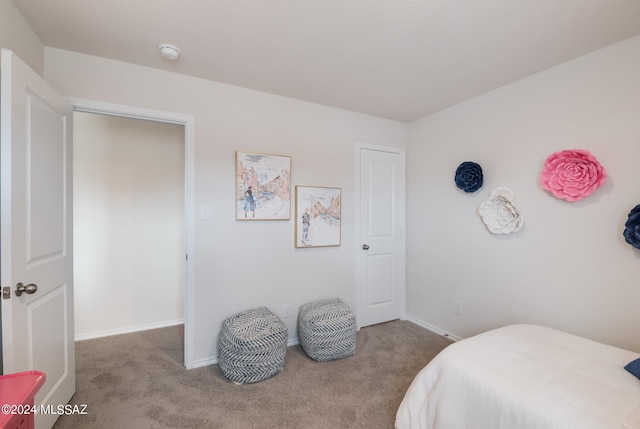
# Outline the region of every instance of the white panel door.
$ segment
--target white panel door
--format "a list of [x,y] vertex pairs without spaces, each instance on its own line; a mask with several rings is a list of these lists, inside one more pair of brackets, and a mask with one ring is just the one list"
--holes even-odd
[[360,210],[359,291],[358,323],[361,327],[396,319],[402,317],[404,312],[404,269],[405,263],[404,248],[405,244],[404,231],[404,210],[405,205],[404,192],[404,152],[396,149],[385,149],[360,147],[359,151],[360,169]]
[[[3,49],[1,54],[0,89],[1,109],[0,196],[1,223],[0,257],[3,294],[2,305],[2,339],[3,373],[7,374],[30,370],[37,370],[46,373],[46,381],[36,397],[36,406],[67,404],[75,390],[75,363],[73,325],[72,252],[72,107],[39,76],[10,51]],[[40,428],[52,428],[57,416],[53,414],[36,414],[36,425]],[[19,293],[19,283],[32,286],[25,292]]]

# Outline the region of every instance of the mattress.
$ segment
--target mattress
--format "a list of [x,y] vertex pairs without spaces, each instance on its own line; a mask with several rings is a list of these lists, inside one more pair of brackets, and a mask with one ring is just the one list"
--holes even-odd
[[492,330],[450,345],[432,360],[415,378],[406,393],[396,415],[396,429],[535,429],[597,429],[640,428],[640,380],[625,370],[624,366],[633,360],[639,358],[640,354],[603,344],[577,336],[537,325],[519,324]]

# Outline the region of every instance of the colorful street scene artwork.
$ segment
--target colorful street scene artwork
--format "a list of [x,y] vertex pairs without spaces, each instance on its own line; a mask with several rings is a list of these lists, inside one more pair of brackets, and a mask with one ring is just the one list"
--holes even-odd
[[291,157],[287,156],[244,152],[237,151],[236,156],[236,220],[288,220],[291,216]]
[[296,186],[296,224],[295,247],[310,247],[339,246],[341,242],[341,188],[302,186]]

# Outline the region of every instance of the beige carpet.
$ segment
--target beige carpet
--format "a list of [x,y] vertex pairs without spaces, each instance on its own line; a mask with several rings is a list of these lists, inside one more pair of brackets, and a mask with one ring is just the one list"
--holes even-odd
[[183,327],[179,326],[85,341],[76,343],[77,391],[70,404],[86,404],[88,415],[61,416],[54,429],[79,428],[237,428],[241,429],[298,428],[367,428],[393,428],[396,410],[414,376],[434,356],[452,342],[408,321],[395,321],[364,328],[358,332],[356,354],[349,358],[323,363],[310,360],[299,346],[288,347],[284,370],[274,377],[258,383],[238,386],[225,379],[216,365],[190,370],[183,368]]

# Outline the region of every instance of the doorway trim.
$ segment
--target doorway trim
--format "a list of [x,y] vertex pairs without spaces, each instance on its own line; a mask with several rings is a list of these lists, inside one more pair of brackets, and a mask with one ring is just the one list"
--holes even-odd
[[195,254],[195,239],[194,222],[195,208],[194,173],[195,121],[194,116],[190,115],[131,106],[114,104],[83,99],[68,97],[67,100],[72,104],[74,111],[153,121],[180,125],[184,125],[185,163],[185,260],[184,317],[184,364],[187,369],[192,369],[196,367],[194,359],[195,341],[195,326],[194,319],[195,299],[194,282],[195,274],[194,266]]

